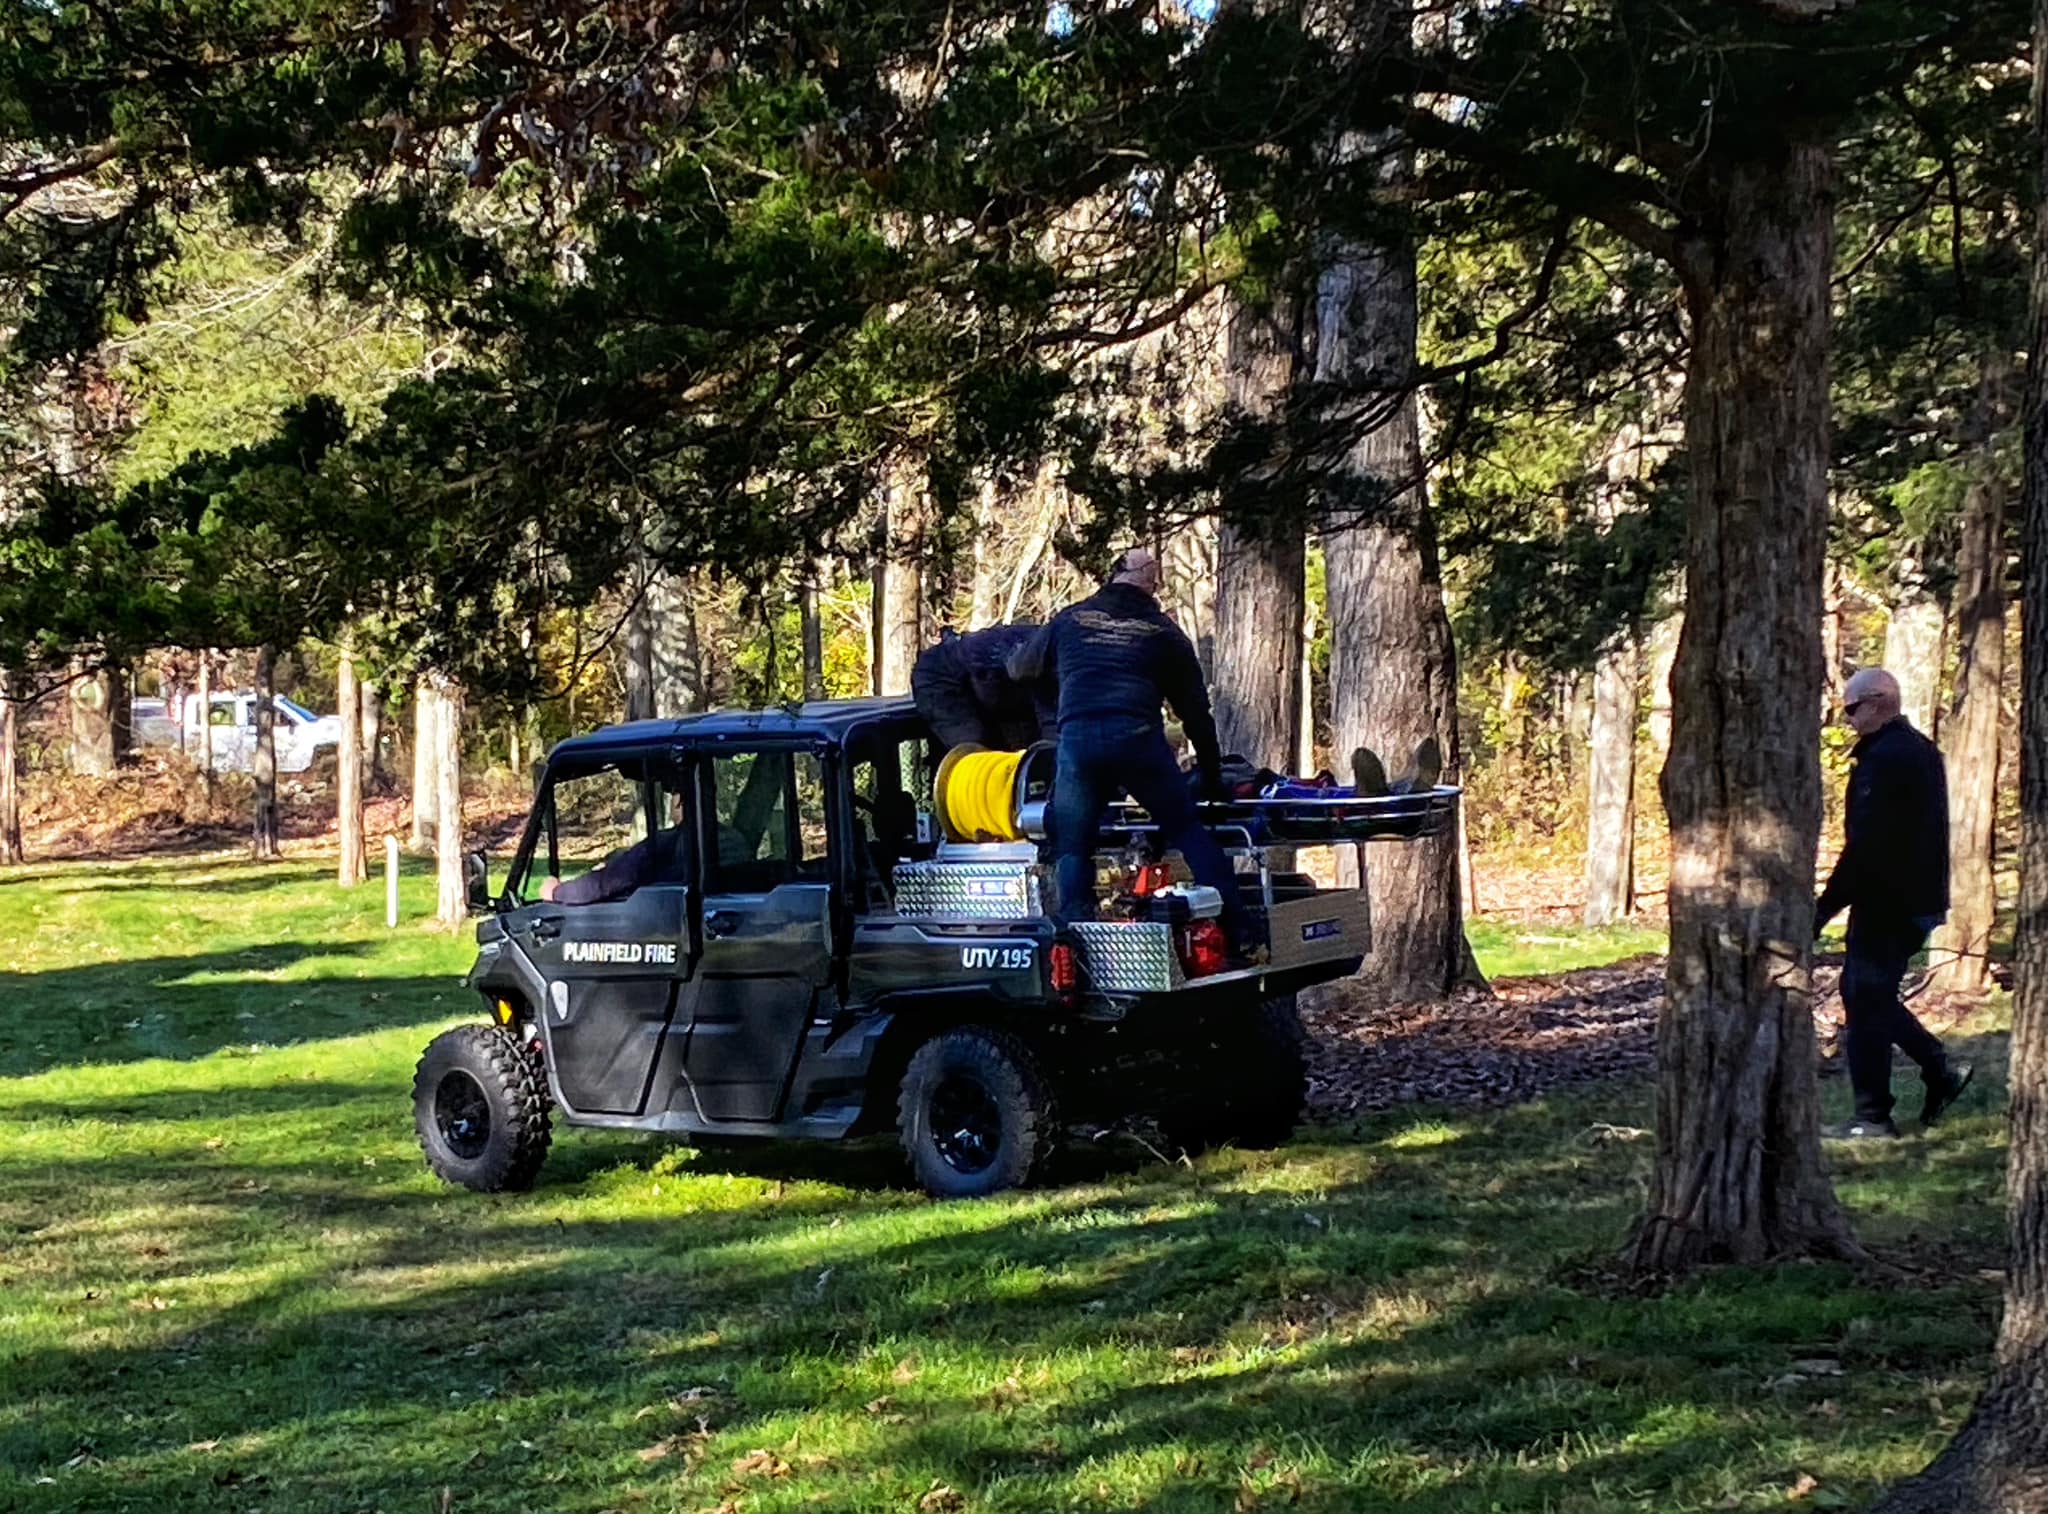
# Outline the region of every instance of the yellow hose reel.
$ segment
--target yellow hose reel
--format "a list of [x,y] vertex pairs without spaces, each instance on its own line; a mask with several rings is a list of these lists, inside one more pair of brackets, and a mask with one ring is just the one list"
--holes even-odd
[[954,747],[943,759],[934,780],[934,810],[948,839],[957,842],[1012,842],[1043,835],[1045,802],[1053,769],[1054,748],[1045,742],[1022,751],[991,751],[970,743]]

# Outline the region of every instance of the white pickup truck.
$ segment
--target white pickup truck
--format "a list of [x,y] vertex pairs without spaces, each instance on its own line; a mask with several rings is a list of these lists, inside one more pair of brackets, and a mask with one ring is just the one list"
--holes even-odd
[[[301,773],[310,768],[321,750],[338,747],[342,729],[338,715],[318,715],[282,695],[274,695],[277,768],[282,773]],[[216,770],[246,772],[254,767],[256,694],[245,692],[212,694],[209,712],[213,762]],[[177,747],[196,757],[200,749],[201,703],[195,695],[182,698],[182,720],[173,718],[162,699],[136,699],[133,705],[135,740],[142,746]]]

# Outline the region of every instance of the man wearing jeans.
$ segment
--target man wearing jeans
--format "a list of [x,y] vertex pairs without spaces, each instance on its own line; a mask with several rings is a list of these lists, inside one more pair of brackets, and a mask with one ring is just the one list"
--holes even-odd
[[1196,814],[1193,800],[1165,737],[1161,706],[1169,703],[1194,747],[1203,794],[1221,795],[1220,750],[1206,689],[1193,646],[1155,601],[1162,574],[1155,554],[1139,547],[1121,557],[1110,583],[1093,596],[1059,613],[1041,634],[1032,659],[1058,699],[1058,755],[1050,819],[1059,899],[1055,918],[1065,924],[1095,916],[1093,847],[1106,805],[1124,793],[1131,794],[1158,826],[1162,845],[1179,850],[1199,883],[1217,888],[1223,899],[1223,928],[1240,955],[1255,946],[1229,861]]
[[1941,1044],[1901,1002],[1898,991],[1908,963],[1948,910],[1948,828],[1945,772],[1938,749],[1903,717],[1898,683],[1888,672],[1872,668],[1854,674],[1845,690],[1844,717],[1858,735],[1847,794],[1844,849],[1816,906],[1815,935],[1845,905],[1850,911],[1846,959],[1840,985],[1845,1014],[1848,1065],[1855,1099],[1855,1118],[1833,1134],[1850,1139],[1897,1136],[1890,1085],[1891,1051],[1895,1044],[1919,1065],[1926,1088],[1921,1124],[1932,1125],[1963,1091],[1973,1072],[1967,1064],[1951,1067]]

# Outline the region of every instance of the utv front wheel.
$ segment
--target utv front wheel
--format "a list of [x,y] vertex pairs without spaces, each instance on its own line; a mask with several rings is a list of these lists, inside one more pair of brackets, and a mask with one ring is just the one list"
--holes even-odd
[[470,1025],[448,1030],[431,1042],[417,1067],[414,1088],[416,1126],[429,1168],[445,1181],[483,1192],[527,1189],[533,1184],[551,1141],[547,1091],[531,1059],[513,1036],[492,1026]]
[[1056,1122],[1052,1098],[1031,1054],[1015,1037],[984,1027],[967,1027],[946,1032],[925,1043],[912,1057],[902,1082],[899,1103],[899,1135],[916,1177],[926,1192],[936,1197],[979,1197],[1026,1184],[1040,1169],[1053,1144]]

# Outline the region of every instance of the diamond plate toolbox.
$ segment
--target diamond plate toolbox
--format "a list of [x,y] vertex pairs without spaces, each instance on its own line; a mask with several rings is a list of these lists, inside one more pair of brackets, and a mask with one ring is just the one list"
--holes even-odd
[[1272,965],[1278,969],[1367,954],[1371,944],[1370,908],[1364,890],[1334,890],[1274,905],[1269,917]]
[[1078,922],[1071,927],[1084,958],[1089,988],[1103,992],[1163,992],[1182,987],[1184,978],[1174,951],[1171,925],[1154,922]]
[[1037,864],[1017,862],[930,862],[901,863],[894,870],[897,914],[906,917],[969,920],[1007,920],[1035,917],[1042,913],[1041,884]]

